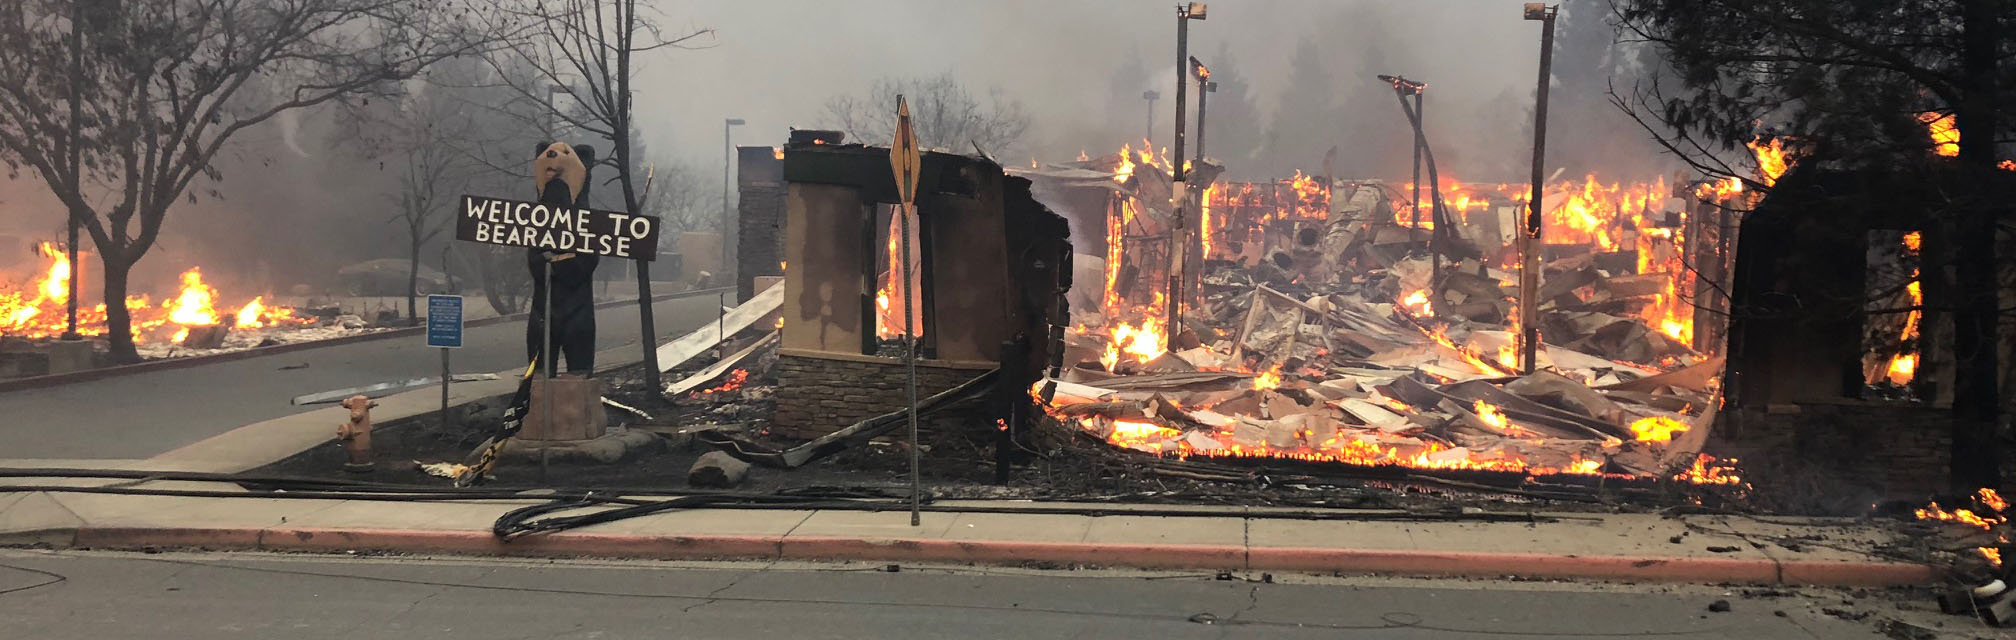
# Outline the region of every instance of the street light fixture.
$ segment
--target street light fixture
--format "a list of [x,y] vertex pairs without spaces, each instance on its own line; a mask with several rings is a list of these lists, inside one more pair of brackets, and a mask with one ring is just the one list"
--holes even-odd
[[1152,136],[1154,128],[1155,112],[1155,103],[1160,97],[1159,92],[1152,90],[1143,91],[1142,97],[1147,103],[1147,128],[1144,137],[1144,142],[1152,148]]
[[717,269],[718,275],[727,274],[730,256],[729,241],[731,215],[730,208],[731,179],[733,151],[731,141],[732,127],[746,124],[745,120],[740,118],[726,118],[724,122],[724,160],[722,196],[723,200],[720,221],[720,260]]

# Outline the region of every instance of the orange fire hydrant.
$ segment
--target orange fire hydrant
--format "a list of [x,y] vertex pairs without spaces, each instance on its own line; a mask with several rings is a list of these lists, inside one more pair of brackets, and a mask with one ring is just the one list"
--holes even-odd
[[371,441],[372,424],[369,413],[369,409],[378,405],[365,396],[355,395],[344,400],[339,404],[350,411],[348,421],[338,424],[337,437],[344,443],[348,459],[343,470],[354,473],[365,473],[375,470]]

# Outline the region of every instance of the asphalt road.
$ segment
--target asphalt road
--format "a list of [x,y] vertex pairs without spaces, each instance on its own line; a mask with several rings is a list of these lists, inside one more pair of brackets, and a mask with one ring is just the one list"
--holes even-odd
[[[293,406],[289,399],[302,394],[440,374],[440,352],[426,347],[420,335],[338,345],[170,370],[155,371],[41,389],[0,392],[0,458],[147,458],[255,422],[318,408]],[[525,366],[524,320],[468,329],[464,347],[455,351],[451,360],[456,373],[487,373]],[[659,340],[684,334],[717,315],[718,297],[710,295],[657,302],[654,307]],[[638,344],[639,318],[634,303],[597,310],[598,350]]]
[[1841,591],[1735,600],[1733,611],[1712,614],[1706,607],[1726,590],[1706,587],[1282,577],[1301,584],[1262,584],[1251,575],[1228,581],[1201,575],[914,567],[890,574],[874,566],[591,562],[211,554],[0,551],[0,627],[8,638],[210,640],[222,638],[487,638],[1099,638],[1440,638],[1444,637],[1615,638],[1881,638],[1870,622],[1853,623],[1819,612],[1821,600],[1840,606]]

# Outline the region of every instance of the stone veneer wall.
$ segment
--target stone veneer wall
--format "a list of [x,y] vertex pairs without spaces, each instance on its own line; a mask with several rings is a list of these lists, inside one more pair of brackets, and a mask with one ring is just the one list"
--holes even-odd
[[[781,355],[777,364],[779,383],[775,394],[776,408],[772,432],[785,437],[808,439],[822,436],[867,418],[897,410],[906,405],[905,370],[901,361],[872,362],[791,355]],[[980,370],[927,366],[921,362],[917,365],[919,400],[959,385],[985,372]],[[971,429],[992,422],[983,401],[929,415],[920,424],[920,429]]]
[[[1740,458],[1742,467],[1758,469],[1753,476],[1763,489],[1786,482],[1817,482],[1845,509],[1868,506],[1871,501],[1887,499],[1917,500],[1946,489],[1950,469],[1950,410],[1897,404],[1851,403],[1834,404],[1811,403],[1739,409],[1724,415],[1706,448],[1714,455]],[[1778,478],[1767,475],[1774,470],[1797,473],[1802,477]]]

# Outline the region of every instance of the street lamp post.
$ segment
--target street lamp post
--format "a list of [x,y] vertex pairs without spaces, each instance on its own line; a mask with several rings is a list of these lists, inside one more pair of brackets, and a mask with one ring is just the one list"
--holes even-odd
[[1144,143],[1150,145],[1152,153],[1152,135],[1154,127],[1155,113],[1155,103],[1160,97],[1159,92],[1152,90],[1143,91],[1142,97],[1147,103],[1147,123],[1144,138]]
[[724,160],[722,196],[723,200],[720,221],[720,263],[716,270],[722,274],[728,273],[728,262],[730,258],[729,241],[729,231],[732,218],[730,210],[731,180],[733,150],[731,142],[732,127],[746,124],[744,120],[739,118],[729,118],[724,120]]
[[1174,210],[1167,249],[1170,256],[1170,267],[1167,287],[1168,297],[1166,328],[1167,343],[1165,347],[1170,351],[1176,351],[1181,330],[1181,316],[1183,304],[1182,287],[1187,230],[1185,215],[1187,196],[1184,165],[1187,71],[1185,66],[1189,61],[1187,50],[1188,21],[1206,19],[1206,3],[1192,2],[1178,7],[1176,101],[1172,177],[1172,205]]
[[1543,22],[1540,58],[1536,96],[1533,152],[1528,212],[1518,238],[1521,261],[1519,313],[1520,327],[1520,363],[1522,372],[1529,374],[1534,371],[1539,337],[1537,322],[1537,292],[1541,273],[1538,252],[1542,239],[1542,204],[1544,156],[1549,88],[1551,75],[1551,58],[1558,5],[1549,7],[1542,3],[1528,3],[1524,5],[1523,19]]

